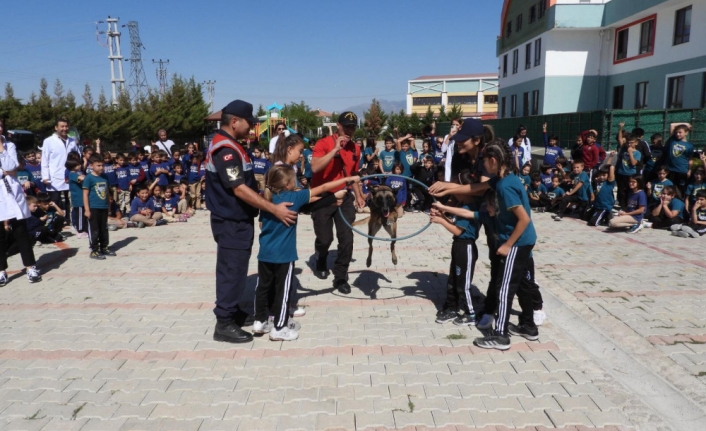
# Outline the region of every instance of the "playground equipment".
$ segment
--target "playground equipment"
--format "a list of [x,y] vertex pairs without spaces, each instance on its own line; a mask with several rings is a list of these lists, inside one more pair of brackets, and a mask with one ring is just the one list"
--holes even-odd
[[297,133],[297,131],[291,128],[287,119],[281,116],[281,111],[285,107],[276,103],[276,102],[266,107],[267,114],[258,118],[259,122],[256,126],[256,134],[262,138],[266,138],[268,142],[276,135],[275,127],[278,123],[282,122],[286,125],[287,129],[290,133]]

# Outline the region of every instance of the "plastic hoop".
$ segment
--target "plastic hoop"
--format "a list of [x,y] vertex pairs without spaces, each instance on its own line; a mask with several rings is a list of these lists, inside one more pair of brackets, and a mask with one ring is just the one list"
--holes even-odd
[[[392,242],[401,241],[414,237],[420,234],[431,226],[431,222],[429,222],[419,230],[411,234],[401,237],[394,238],[379,237],[371,236],[353,227],[346,219],[342,212],[340,206],[338,210],[345,224],[354,232],[369,239],[375,240]],[[369,178],[383,177],[381,178],[390,177],[398,177],[403,178],[406,180],[414,182],[420,185],[425,189],[429,189],[427,185],[413,178],[395,174],[374,174],[372,175],[368,175],[361,177],[361,181]]]

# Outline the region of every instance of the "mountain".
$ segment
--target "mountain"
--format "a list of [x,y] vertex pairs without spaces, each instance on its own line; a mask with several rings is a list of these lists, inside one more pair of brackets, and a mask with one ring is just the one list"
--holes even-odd
[[[398,112],[402,110],[406,109],[406,100],[396,101],[392,101],[381,99],[379,101],[382,110],[386,112],[392,112],[390,111]],[[363,119],[363,112],[369,110],[371,101],[348,107],[342,110],[337,112],[351,111],[355,113],[360,119]]]

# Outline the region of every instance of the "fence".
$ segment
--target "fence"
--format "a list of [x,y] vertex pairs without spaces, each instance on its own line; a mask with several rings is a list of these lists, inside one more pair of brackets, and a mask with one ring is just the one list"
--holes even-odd
[[[671,123],[690,123],[693,128],[688,140],[698,148],[706,148],[706,109],[688,109],[684,110],[616,110],[596,111],[498,119],[484,121],[484,124],[492,125],[495,131],[496,136],[508,140],[514,136],[519,125],[526,127],[533,146],[542,146],[542,126],[546,121],[548,133],[559,137],[561,148],[573,148],[577,136],[583,131],[593,129],[599,132],[598,139],[605,149],[615,149],[617,145],[616,138],[620,122],[624,122],[626,131],[631,132],[633,128],[639,127],[645,130],[645,139],[649,140],[650,136],[656,133],[661,133],[667,140]],[[447,133],[450,128],[450,123],[439,123],[437,127],[437,134],[442,136]]]

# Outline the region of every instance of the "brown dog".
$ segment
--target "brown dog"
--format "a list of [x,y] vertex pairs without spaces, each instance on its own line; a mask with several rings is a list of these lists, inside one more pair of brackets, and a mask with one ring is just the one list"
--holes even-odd
[[[398,219],[396,194],[389,186],[372,186],[369,202],[370,212],[370,217],[354,222],[353,227],[368,222],[368,235],[375,236],[382,226],[392,239],[396,238],[397,217]],[[373,245],[373,240],[369,238],[369,253],[366,262],[366,266],[370,268],[372,261]],[[395,241],[391,241],[390,249],[393,265],[397,265],[397,256],[395,250]]]

